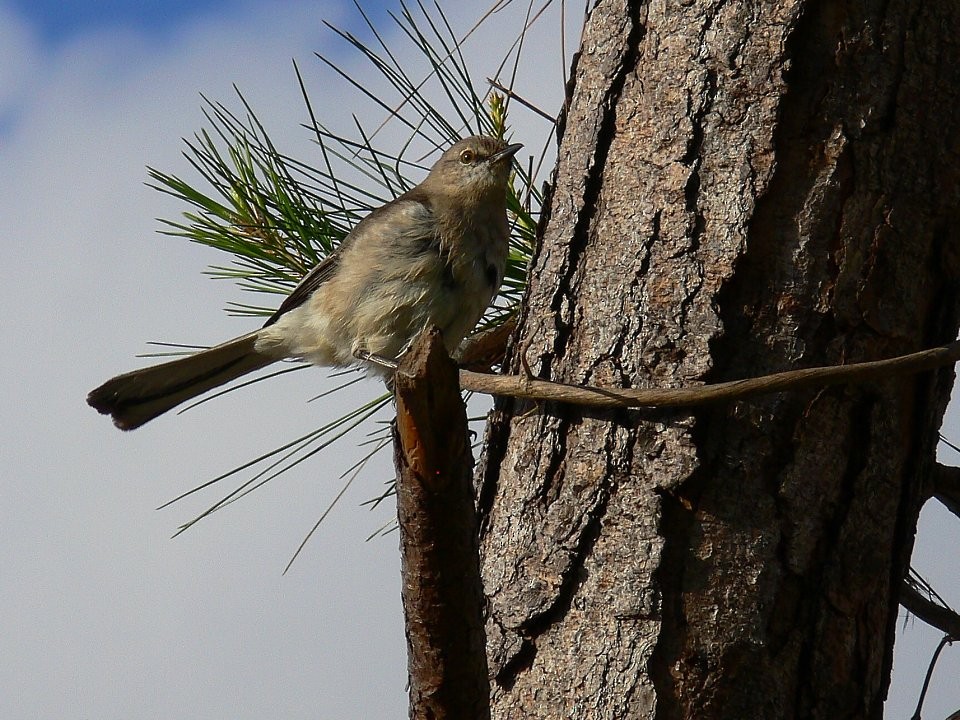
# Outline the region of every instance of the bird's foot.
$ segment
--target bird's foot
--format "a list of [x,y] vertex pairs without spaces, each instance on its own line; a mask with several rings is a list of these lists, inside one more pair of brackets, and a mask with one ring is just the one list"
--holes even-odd
[[356,359],[376,365],[396,372],[398,365],[397,361],[370,352],[362,348],[358,348],[353,351],[353,355]]

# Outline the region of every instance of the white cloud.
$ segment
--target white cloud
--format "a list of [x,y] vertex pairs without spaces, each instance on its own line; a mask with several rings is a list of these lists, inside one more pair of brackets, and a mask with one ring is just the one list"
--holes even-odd
[[16,14],[0,4],[0,120],[11,111],[22,95],[31,77],[36,71],[39,64],[37,41],[30,27]]

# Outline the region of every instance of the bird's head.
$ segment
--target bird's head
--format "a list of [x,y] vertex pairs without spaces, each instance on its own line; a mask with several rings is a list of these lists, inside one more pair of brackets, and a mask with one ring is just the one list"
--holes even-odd
[[431,191],[456,196],[465,201],[493,198],[503,199],[510,172],[512,159],[515,153],[522,148],[522,144],[509,144],[502,140],[486,136],[472,136],[459,141],[445,151],[432,168],[424,183]]

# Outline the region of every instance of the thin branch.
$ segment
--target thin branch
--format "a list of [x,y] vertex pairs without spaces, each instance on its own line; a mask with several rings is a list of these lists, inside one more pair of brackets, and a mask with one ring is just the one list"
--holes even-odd
[[473,334],[465,339],[458,348],[460,367],[477,372],[489,371],[491,367],[502,361],[506,344],[516,325],[516,314],[511,314],[499,324]]
[[939,433],[939,437],[940,441],[950,448],[959,453],[960,453],[960,446],[952,442],[946,437],[941,433]]
[[492,375],[460,369],[460,381],[463,390],[533,400],[561,402],[598,408],[665,407],[683,408],[742,399],[764,394],[920,373],[957,362],[960,358],[960,340],[947,345],[884,360],[833,366],[808,368],[777,373],[754,378],[683,388],[624,389],[574,385],[543,380],[527,375]]
[[899,599],[901,605],[908,611],[929,625],[943,632],[953,639],[960,639],[960,614],[949,608],[925,596],[910,580],[906,578],[901,588]]
[[934,468],[932,493],[942,504],[956,516],[960,518],[960,468],[938,464]]
[[910,720],[921,720],[921,712],[924,700],[928,689],[932,674],[940,654],[944,647],[952,641],[947,635],[941,639],[932,657],[926,673],[924,681],[916,709]]

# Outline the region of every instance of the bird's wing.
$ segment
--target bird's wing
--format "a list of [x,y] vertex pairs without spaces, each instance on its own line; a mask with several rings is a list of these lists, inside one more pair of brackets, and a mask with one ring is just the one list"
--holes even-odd
[[333,275],[338,265],[343,246],[349,239],[349,235],[335,251],[329,255],[309,272],[286,298],[270,318],[265,322],[264,327],[272,325],[285,313],[301,305],[328,279]]
[[397,229],[401,232],[407,228],[411,220],[422,222],[424,215],[430,214],[429,201],[415,188],[396,199],[374,210],[358,223],[336,249],[306,275],[270,318],[265,322],[264,327],[272,325],[284,314],[305,303],[318,288],[335,274],[344,251],[348,246],[359,240],[367,229],[386,216],[402,216],[405,221],[397,222]]

